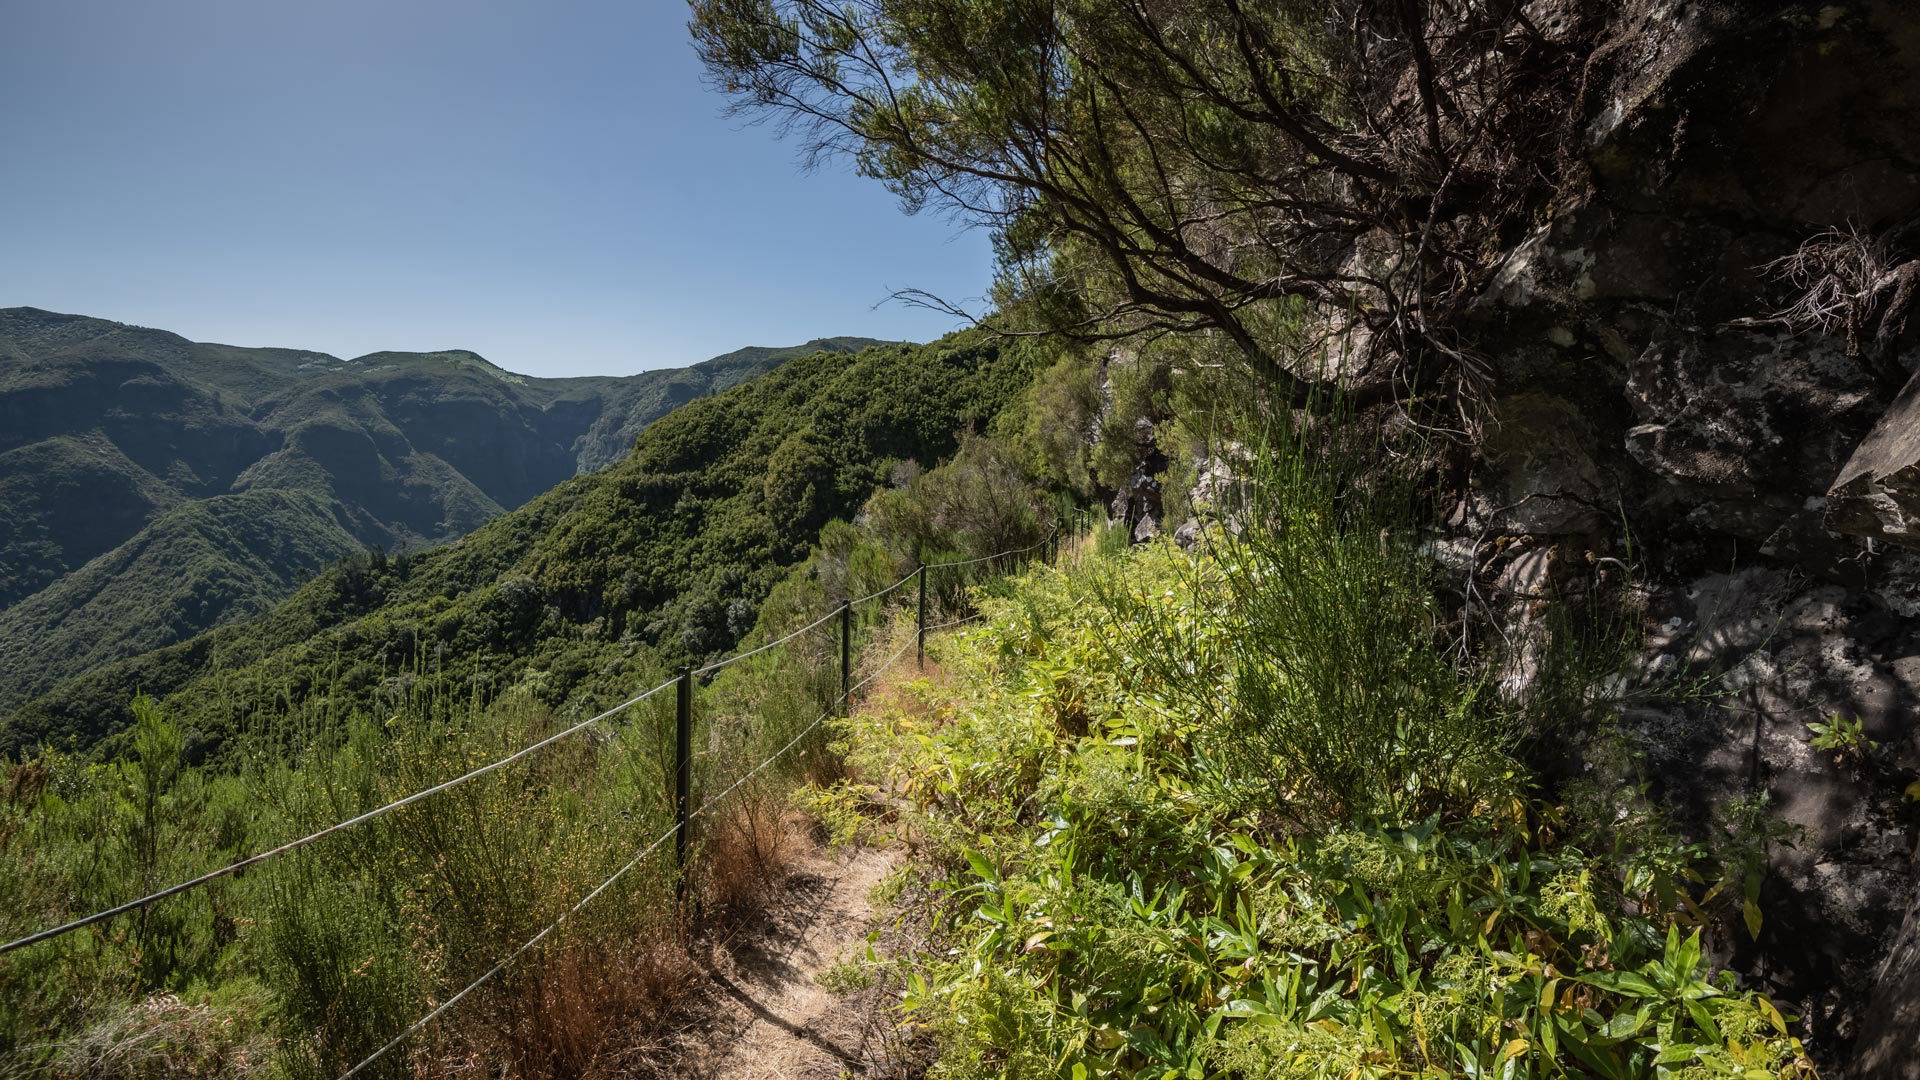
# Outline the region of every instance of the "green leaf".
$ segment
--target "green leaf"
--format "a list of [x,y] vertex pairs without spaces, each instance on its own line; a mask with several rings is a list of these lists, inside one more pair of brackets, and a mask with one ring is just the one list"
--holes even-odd
[[1695,1023],[1701,1031],[1707,1034],[1712,1041],[1717,1042],[1722,1041],[1722,1036],[1708,1009],[1701,1002],[1694,1000],[1687,1000],[1686,1006]]
[[1679,974],[1691,977],[1701,965],[1702,950],[1701,931],[1696,929],[1684,942],[1678,951],[1676,967]]
[[966,849],[963,854],[969,866],[977,876],[984,880],[997,883],[1000,879],[999,871],[979,852],[972,849]]
[[1613,1017],[1603,1028],[1602,1033],[1607,1039],[1614,1041],[1624,1041],[1636,1035],[1641,1029],[1645,1014],[1634,1012],[1623,1012]]
[[1693,1060],[1697,1055],[1697,1048],[1694,1044],[1686,1043],[1675,1043],[1664,1046],[1654,1060],[1655,1064],[1662,1065],[1676,1064]]
[[1632,972],[1592,972],[1575,977],[1576,981],[1612,992],[1635,998],[1655,998],[1661,996],[1658,987],[1642,975]]

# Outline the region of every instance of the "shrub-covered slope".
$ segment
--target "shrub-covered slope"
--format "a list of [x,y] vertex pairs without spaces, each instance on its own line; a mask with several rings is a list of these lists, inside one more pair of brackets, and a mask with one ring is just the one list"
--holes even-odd
[[[412,548],[453,538],[573,476],[617,461],[648,422],[695,397],[725,389],[797,355],[862,348],[871,341],[839,337],[788,349],[747,348],[692,367],[617,377],[534,379],[502,371],[470,352],[378,353],[352,360],[293,350],[240,348],[190,342],[171,333],[17,307],[0,311],[0,658],[0,708],[88,667],[181,639],[284,598],[297,578],[332,560],[373,546]],[[303,520],[292,540],[282,535],[296,505]]]
[[969,333],[924,346],[880,346],[854,354],[818,352],[669,414],[642,432],[631,455],[608,469],[575,478],[454,543],[416,556],[362,560],[322,575],[262,619],[221,629],[80,675],[14,712],[3,729],[7,749],[71,738],[87,744],[120,727],[136,689],[163,697],[169,713],[211,737],[260,716],[278,720],[372,706],[424,678],[462,687],[483,699],[522,685],[550,704],[584,708],[626,689],[637,671],[725,647],[752,625],[761,597],[809,551],[822,523],[850,514],[906,460],[926,462],[953,452],[959,432],[986,423],[1032,381],[1025,353]]
[[381,529],[363,512],[300,490],[257,489],[181,503],[167,510],[128,541],[0,613],[0,654],[8,657],[9,669],[0,681],[12,695],[24,696],[47,689],[66,675],[174,643],[212,625],[260,614],[291,592],[298,583],[337,562],[342,555],[375,542]]

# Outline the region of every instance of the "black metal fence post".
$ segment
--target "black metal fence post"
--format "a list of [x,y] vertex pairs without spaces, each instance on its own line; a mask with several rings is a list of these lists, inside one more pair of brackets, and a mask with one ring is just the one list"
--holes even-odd
[[692,674],[690,668],[682,667],[677,685],[675,763],[675,797],[677,897],[684,902],[687,885],[686,870],[690,826],[689,819],[691,788],[692,726]]
[[844,709],[850,713],[851,672],[851,603],[843,603],[841,611],[841,684],[842,688],[841,703]]
[[927,624],[927,566],[923,563],[918,570],[919,579],[918,588],[917,625],[917,638],[916,655],[918,667],[924,672],[925,660],[925,647]]

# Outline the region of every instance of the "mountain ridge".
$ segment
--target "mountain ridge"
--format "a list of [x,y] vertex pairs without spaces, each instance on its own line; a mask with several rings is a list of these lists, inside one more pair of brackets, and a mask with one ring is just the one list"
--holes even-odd
[[0,308],[0,707],[19,701],[87,667],[157,648],[272,605],[306,577],[343,556],[370,548],[417,550],[455,539],[574,476],[602,469],[624,456],[643,427],[688,401],[729,388],[798,356],[880,344],[864,338],[824,338],[790,347],[748,346],[694,365],[621,376],[536,377],[505,371],[471,350],[379,351],[349,360],[310,350],[197,343],[171,331],[28,307]]
[[109,662],[103,657],[22,700],[0,703],[0,747],[9,752],[36,745],[94,745],[122,728],[135,692],[164,701],[210,740],[258,723],[293,731],[310,716],[383,706],[393,688],[427,677],[436,685],[488,686],[485,697],[517,685],[557,708],[591,708],[659,669],[730,645],[749,627],[762,601],[812,550],[824,524],[851,518],[873,492],[895,482],[901,469],[949,457],[965,433],[993,422],[1031,380],[1031,357],[965,331],[926,345],[883,345],[850,354],[816,352],[669,414],[642,434],[635,452],[609,469],[578,475],[467,535],[403,561],[376,556],[333,565],[254,620],[223,625]]

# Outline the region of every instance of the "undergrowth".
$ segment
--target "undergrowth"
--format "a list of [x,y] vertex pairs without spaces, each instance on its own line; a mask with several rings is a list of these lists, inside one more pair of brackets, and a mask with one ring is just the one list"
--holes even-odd
[[[671,689],[527,758],[243,872],[0,958],[0,1076],[337,1078],[558,919],[672,825],[673,693]],[[676,895],[672,843],[637,864],[533,950],[360,1076],[453,1076],[486,1061],[496,1076],[644,1075],[677,1019],[699,1005],[688,937],[749,916],[785,864],[790,790],[835,772],[814,722],[838,690],[837,625],[731,667],[695,694],[695,805],[731,787],[727,799],[695,824],[685,899]],[[154,891],[449,780],[574,725],[531,695],[509,695],[483,707],[418,689],[376,715],[358,711],[306,732],[264,731],[214,760],[162,708],[142,698],[126,756],[108,763],[52,752],[11,767],[0,790],[0,936],[8,939]],[[753,768],[797,739],[770,768]]]
[[1495,697],[1472,662],[1444,654],[1418,575],[1368,514],[1344,514],[1334,489],[1309,490],[1193,552],[1162,543],[1029,574],[982,597],[988,621],[935,642],[939,675],[907,684],[889,705],[847,721],[841,733],[853,778],[825,795],[849,835],[861,806],[893,805],[918,852],[916,874],[942,897],[931,941],[909,955],[871,961],[901,992],[906,1029],[931,1040],[934,1077],[1330,1078],[1457,1077],[1703,1080],[1811,1075],[1790,1019],[1706,958],[1723,925],[1710,901],[1742,872],[1738,844],[1723,852],[1681,842],[1642,816],[1630,840],[1587,850],[1567,837],[1621,837],[1625,820],[1597,828],[1535,787],[1513,751],[1527,717]]

